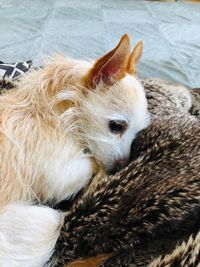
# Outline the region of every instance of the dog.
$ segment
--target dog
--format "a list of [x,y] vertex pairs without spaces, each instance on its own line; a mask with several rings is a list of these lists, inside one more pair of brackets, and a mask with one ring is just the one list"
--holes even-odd
[[[44,68],[33,71],[27,74],[21,79],[16,88],[2,94],[0,100],[0,157],[1,161],[0,174],[0,266],[43,266],[51,254],[59,233],[63,220],[63,214],[52,209],[41,205],[50,202],[57,203],[75,194],[89,182],[94,175],[115,171],[124,166],[129,160],[132,141],[138,132],[147,126],[149,118],[146,99],[143,87],[136,77],[136,67],[142,55],[142,42],[141,40],[130,53],[130,40],[126,33],[115,48],[95,62],[91,61],[82,61],[58,56],[53,60],[49,60]],[[39,205],[34,205],[36,201]]]

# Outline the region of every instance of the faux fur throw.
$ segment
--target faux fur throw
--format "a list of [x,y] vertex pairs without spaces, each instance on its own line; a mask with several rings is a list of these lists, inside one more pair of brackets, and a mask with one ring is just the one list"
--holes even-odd
[[[104,253],[114,253],[103,266],[111,267],[123,267],[127,266],[134,267],[149,266],[154,267],[199,266],[200,258],[200,248],[199,235],[195,238],[188,239],[191,234],[196,234],[200,228],[200,141],[200,121],[192,115],[178,115],[171,116],[165,116],[156,120],[138,134],[132,145],[131,162],[124,170],[113,176],[102,177],[95,182],[95,178],[82,195],[74,201],[72,207],[67,211],[64,224],[62,228],[50,266],[60,267],[75,260],[84,259],[85,265],[78,265],[74,263],[68,266],[98,266],[96,265],[87,265],[91,260],[87,258],[94,256],[98,259]],[[183,241],[187,242],[174,251],[172,250]],[[151,262],[160,255],[164,256]]]

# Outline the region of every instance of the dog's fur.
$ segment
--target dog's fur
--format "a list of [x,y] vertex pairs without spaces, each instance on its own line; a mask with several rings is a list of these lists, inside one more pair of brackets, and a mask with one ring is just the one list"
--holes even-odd
[[[11,90],[1,95],[0,100],[0,233],[0,266],[41,266],[48,259],[58,235],[60,225],[62,221],[63,215],[49,208],[28,205],[36,201],[42,203],[52,201],[56,203],[76,193],[87,184],[95,173],[114,170],[117,166],[123,166],[129,159],[131,144],[136,134],[148,124],[148,117],[147,104],[143,87],[135,76],[136,66],[142,54],[142,41],[137,45],[131,54],[129,37],[124,35],[116,48],[95,62],[81,61],[59,57],[47,64],[44,68],[25,75],[18,84],[16,89]],[[124,124],[124,130],[116,133],[110,130],[110,121]]]

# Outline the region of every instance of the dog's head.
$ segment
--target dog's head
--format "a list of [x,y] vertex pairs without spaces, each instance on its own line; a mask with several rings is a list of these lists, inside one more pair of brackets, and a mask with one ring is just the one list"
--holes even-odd
[[[76,92],[79,91],[79,101],[74,101],[76,107],[79,111],[79,115],[76,122],[85,145],[98,162],[104,166],[109,172],[125,165],[129,159],[131,144],[137,132],[141,130],[147,125],[148,119],[147,102],[145,96],[144,89],[139,81],[136,77],[136,66],[139,61],[142,54],[142,40],[138,43],[131,53],[130,50],[130,41],[128,35],[124,35],[117,46],[111,51],[95,62],[81,61],[68,61],[68,87],[74,88]],[[66,73],[66,68],[63,67],[63,71],[59,73]]]
[[82,128],[88,147],[92,154],[109,172],[124,166],[129,159],[131,144],[137,132],[144,128],[148,122],[147,102],[145,96],[144,89],[136,77],[136,66],[142,54],[142,42],[140,41],[130,54],[130,43],[128,35],[124,35],[117,46],[110,52],[96,61],[92,67],[82,79],[87,89],[84,98],[83,105],[81,106]]

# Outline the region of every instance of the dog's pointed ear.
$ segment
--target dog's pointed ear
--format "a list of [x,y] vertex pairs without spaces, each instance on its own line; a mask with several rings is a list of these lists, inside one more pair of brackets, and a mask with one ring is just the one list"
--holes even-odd
[[144,41],[140,40],[135,47],[132,52],[129,58],[129,61],[127,67],[127,73],[132,74],[130,75],[135,75],[137,71],[137,68],[136,67],[140,60],[142,55],[143,47],[143,42]]
[[109,84],[118,80],[119,80],[125,76],[128,62],[130,55],[130,41],[129,37],[126,33],[125,35],[123,35],[120,41],[116,47],[111,51],[96,61],[94,65],[85,78],[86,84],[86,86],[92,88],[90,87],[95,88],[98,83],[102,80],[104,83]]

